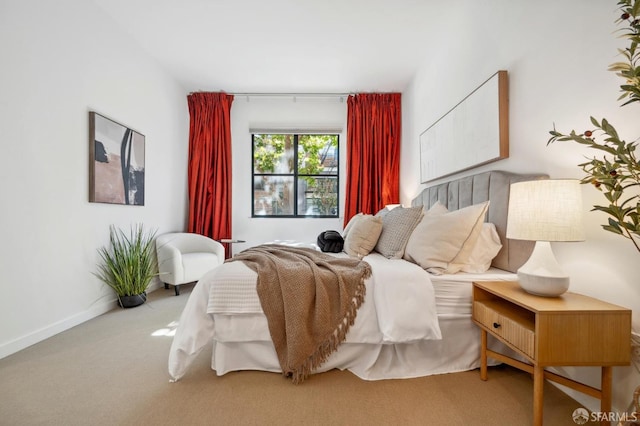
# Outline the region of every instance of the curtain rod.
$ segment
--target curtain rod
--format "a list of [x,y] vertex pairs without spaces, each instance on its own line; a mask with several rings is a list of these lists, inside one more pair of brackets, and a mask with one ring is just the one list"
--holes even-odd
[[229,92],[227,93],[236,96],[262,97],[345,97],[350,95],[352,93],[287,93],[263,93],[257,92],[249,93]]
[[[321,92],[302,92],[298,93],[294,92],[233,92],[219,91],[222,93],[242,97],[242,96],[249,97],[345,97],[358,94],[358,92],[346,92],[342,93],[338,92],[329,93]],[[386,94],[399,93],[397,92],[359,92],[362,93],[369,93]],[[205,91],[193,91],[189,94],[202,93]]]

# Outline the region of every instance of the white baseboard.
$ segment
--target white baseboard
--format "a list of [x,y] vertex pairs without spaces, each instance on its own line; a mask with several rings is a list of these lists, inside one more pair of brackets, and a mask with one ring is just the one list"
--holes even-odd
[[[0,359],[7,357],[24,349],[71,328],[103,314],[117,307],[117,299],[114,299],[95,305],[89,309],[28,334],[8,342],[0,345]],[[161,287],[161,283],[156,280],[148,288],[147,292],[153,291]]]
[[113,309],[116,305],[115,299],[94,306],[90,309],[42,328],[36,331],[8,342],[4,344],[0,345],[0,359],[8,356],[55,335],[107,312]]

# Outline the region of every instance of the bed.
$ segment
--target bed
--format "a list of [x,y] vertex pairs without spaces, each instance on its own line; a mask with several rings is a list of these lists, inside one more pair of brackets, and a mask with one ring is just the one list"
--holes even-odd
[[[337,369],[346,369],[365,380],[415,377],[470,370],[479,367],[480,345],[479,331],[471,320],[471,304],[472,282],[479,280],[513,280],[518,267],[526,261],[532,249],[531,242],[506,240],[507,211],[510,183],[548,177],[540,174],[517,174],[500,171],[490,171],[427,187],[412,202],[412,209],[423,212],[407,243],[402,257],[389,259],[388,253],[373,250],[361,258],[370,264],[373,272],[366,282],[365,299],[345,340],[314,373]],[[282,371],[255,288],[256,273],[240,261],[227,263],[205,275],[195,286],[182,313],[169,354],[169,374],[172,382],[181,379],[186,373],[195,357],[208,345],[212,345],[211,368],[219,375],[242,370]],[[434,260],[433,245],[424,248],[418,229],[430,220],[453,217],[453,213],[474,209],[484,205],[481,216],[491,226],[501,245],[487,270],[465,272],[455,261],[444,266]],[[430,213],[446,207],[447,216],[435,216]],[[491,341],[495,349],[504,350],[497,341]],[[438,225],[438,230],[446,234],[445,226]],[[425,264],[425,255],[431,263]],[[342,252],[335,256],[348,256]],[[435,232],[430,227],[429,236]]]

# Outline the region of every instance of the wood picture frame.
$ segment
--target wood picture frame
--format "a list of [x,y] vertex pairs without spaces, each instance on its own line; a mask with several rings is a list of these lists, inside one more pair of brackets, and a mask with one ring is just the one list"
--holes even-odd
[[509,157],[508,90],[508,71],[498,71],[419,135],[420,151],[420,170],[421,184],[491,162]]
[[89,144],[90,148],[89,171],[89,201],[99,203],[118,204],[144,206],[145,194],[145,136],[129,127],[119,123],[94,111],[89,111]]

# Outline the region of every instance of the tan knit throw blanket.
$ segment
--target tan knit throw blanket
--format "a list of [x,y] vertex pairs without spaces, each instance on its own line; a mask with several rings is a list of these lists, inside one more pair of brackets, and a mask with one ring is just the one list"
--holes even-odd
[[236,255],[227,261],[242,261],[257,273],[257,292],[264,312],[267,318],[270,332],[284,376],[292,377],[293,384],[300,383],[329,357],[346,337],[347,332],[355,320],[357,310],[365,300],[365,279],[372,275],[369,263],[353,258],[337,258],[309,248],[299,248],[273,244],[250,248]]

